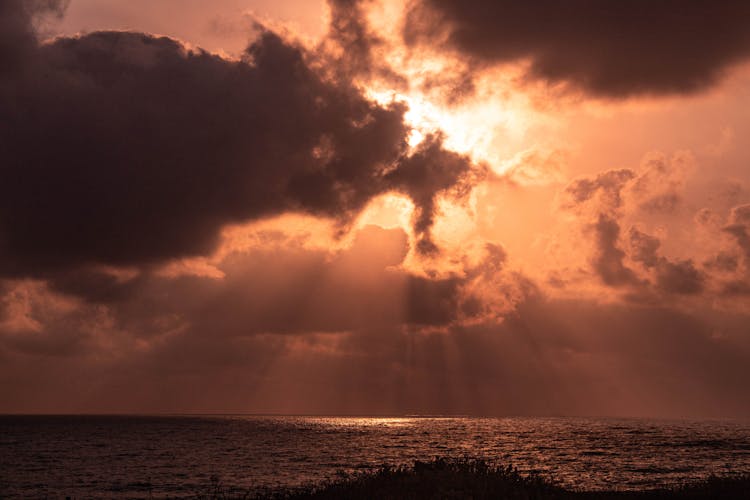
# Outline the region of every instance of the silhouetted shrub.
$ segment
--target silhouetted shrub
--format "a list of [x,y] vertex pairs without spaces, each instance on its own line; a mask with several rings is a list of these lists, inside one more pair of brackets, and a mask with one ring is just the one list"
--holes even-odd
[[376,499],[380,500],[459,499],[555,500],[562,499],[670,500],[675,499],[750,499],[750,475],[735,477],[712,477],[705,480],[663,489],[640,491],[575,491],[561,487],[553,481],[534,474],[529,475],[521,473],[511,466],[494,465],[480,459],[454,459],[436,458],[431,461],[417,461],[411,466],[384,466],[374,472],[343,475],[341,479],[313,486],[283,490],[267,490],[238,494],[225,490],[216,481],[208,491],[198,495],[199,499],[221,500],[238,499],[295,500],[343,500]]

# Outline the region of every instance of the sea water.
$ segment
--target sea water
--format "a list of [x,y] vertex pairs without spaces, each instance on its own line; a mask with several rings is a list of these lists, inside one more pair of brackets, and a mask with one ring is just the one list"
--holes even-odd
[[348,474],[373,470],[385,464],[396,465],[440,457],[472,457],[517,467],[520,471],[542,474],[569,487],[583,489],[648,489],[718,475],[750,473],[750,423],[734,421],[669,421],[636,419],[565,418],[375,418],[228,416],[0,416],[0,498],[26,498],[191,497],[219,484],[226,492],[303,486],[340,478]]

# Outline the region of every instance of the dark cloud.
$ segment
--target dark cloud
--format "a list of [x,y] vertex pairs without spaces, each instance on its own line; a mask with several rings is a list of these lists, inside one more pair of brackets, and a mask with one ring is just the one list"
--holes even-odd
[[27,59],[36,48],[36,35],[33,24],[34,20],[38,23],[45,18],[50,16],[59,18],[63,15],[70,0],[5,0],[0,5],[0,76],[17,71],[27,64]]
[[620,228],[619,223],[614,219],[602,214],[593,227],[595,238],[595,254],[592,262],[594,270],[601,280],[606,284],[612,286],[635,285],[640,284],[640,281],[632,269],[628,268],[624,263],[626,254],[619,246]]
[[[589,228],[594,236],[592,266],[595,273],[605,284],[615,287],[630,287],[630,300],[654,300],[653,291],[669,294],[688,295],[699,294],[705,290],[708,277],[704,271],[697,268],[692,259],[671,260],[659,254],[661,240],[632,226],[626,234],[627,245],[623,248],[621,240],[621,223],[635,215],[672,212],[678,202],[688,157],[676,156],[669,162],[660,154],[648,155],[640,172],[624,169],[606,171],[595,176],[576,179],[561,192],[560,208],[579,212],[592,218]],[[675,201],[661,206],[659,201],[667,199]],[[641,264],[640,272],[631,263]]]
[[[373,0],[328,0],[331,17],[329,29],[320,48],[325,57],[333,59],[336,63],[332,66],[338,77],[343,79],[386,82],[391,89],[403,91],[416,83],[400,73],[398,68],[388,63],[386,54],[402,50],[401,46],[382,36],[371,27],[368,18],[368,10],[377,3]],[[448,70],[434,71],[424,67],[420,72],[418,88],[433,99],[450,105],[458,102],[475,91],[473,69],[470,66]]]
[[3,74],[17,69],[23,62],[25,56],[35,46],[35,36],[31,28],[30,15],[21,2],[6,1],[0,4],[0,70]]
[[89,266],[76,269],[66,269],[47,275],[47,282],[51,290],[67,295],[75,296],[89,302],[106,304],[120,301],[137,292],[146,275],[138,273],[134,276],[120,274],[116,271]]
[[742,296],[750,294],[750,204],[736,206],[731,210],[728,223],[721,229],[735,240],[736,250],[732,252],[722,251],[708,261],[709,266],[732,274],[731,280],[724,284],[723,293],[729,296]]
[[459,310],[459,287],[461,280],[453,278],[435,280],[421,277],[412,277],[407,282],[407,300],[408,322],[420,325],[444,325],[456,320]]
[[365,12],[362,4],[367,3],[360,0],[329,0],[328,4],[331,12],[331,20],[329,29],[328,38],[335,42],[343,49],[347,50],[349,54],[343,54],[347,57],[351,57],[353,63],[357,63],[360,70],[367,71],[373,66],[372,55],[372,46],[382,43],[382,39],[370,30],[365,18]]
[[723,228],[725,232],[731,235],[735,240],[740,249],[749,268],[750,268],[750,204],[734,207],[731,212],[729,223]]
[[334,57],[336,61],[334,68],[338,70],[340,77],[352,79],[358,77],[370,78],[375,76],[384,78],[397,87],[404,87],[407,83],[403,77],[399,75],[380,58],[378,53],[386,44],[385,40],[370,28],[366,15],[366,8],[368,4],[373,4],[372,0],[328,0],[331,16],[330,24],[327,36],[323,43],[323,50],[329,49],[332,44],[334,48]]
[[658,250],[661,244],[660,240],[657,238],[642,232],[635,228],[631,228],[629,232],[629,240],[631,253],[631,257],[634,261],[642,263],[646,268],[652,268],[656,266],[659,259],[658,254]]
[[604,210],[610,211],[619,209],[623,205],[622,192],[627,183],[636,177],[635,173],[627,168],[618,170],[610,170],[600,174],[593,178],[582,178],[574,180],[565,189],[564,194],[563,207],[573,209],[591,200],[595,201],[597,206]]
[[419,0],[408,14],[404,35],[408,44],[444,44],[480,65],[519,61],[529,61],[529,77],[553,83],[568,83],[593,95],[618,98],[640,94],[664,94],[697,92],[716,82],[729,66],[750,57],[750,33],[747,29],[750,7],[747,3],[735,0],[683,2],[676,0],[614,2],[585,0],[566,2],[547,0],[530,3],[489,0]]
[[595,236],[595,252],[592,264],[595,272],[604,283],[610,286],[631,286],[640,288],[643,294],[650,282],[639,277],[637,273],[625,264],[626,258],[642,264],[645,268],[653,273],[655,286],[659,291],[669,294],[696,294],[704,291],[705,283],[704,273],[699,270],[691,259],[672,261],[657,254],[661,241],[632,227],[629,233],[630,256],[620,246],[620,223],[615,219],[601,214],[593,228]]
[[[619,220],[623,203],[623,189],[637,176],[631,169],[609,170],[593,177],[579,178],[570,183],[561,193],[560,206],[565,209],[575,211],[590,209],[594,217],[589,228],[594,237],[591,265],[595,274],[604,284],[615,287],[628,286],[637,286],[643,284],[634,271],[625,264],[627,254],[620,246],[620,236],[621,230]],[[635,247],[637,259],[654,260],[656,248],[651,249],[646,241],[631,234],[631,247]],[[648,255],[653,250],[654,255]]]
[[720,252],[706,261],[705,260],[704,265],[706,268],[716,270],[720,272],[732,272],[737,269],[739,261],[737,256],[726,252]]
[[731,280],[724,284],[721,291],[723,295],[731,297],[736,296],[744,297],[750,295],[750,282],[744,280],[738,279],[734,279],[736,280]]
[[[334,219],[344,231],[371,198],[393,190],[414,200],[414,243],[423,255],[439,251],[431,235],[441,195],[461,200],[486,172],[461,155],[444,150],[441,135],[431,136],[411,151],[403,106],[370,103],[347,78],[387,76],[376,60],[381,41],[367,26],[363,2],[331,0],[333,19],[329,40],[346,51],[341,58],[306,50],[265,30],[237,62],[186,47],[172,39],[136,33],[97,33],[38,44],[31,26],[36,14],[59,15],[63,2],[0,2],[0,255],[0,411],[192,411],[225,409],[292,413],[380,413],[750,415],[745,386],[750,358],[746,314],[681,309],[669,295],[695,295],[706,290],[707,275],[690,260],[670,260],[660,254],[660,239],[623,225],[630,210],[670,212],[679,201],[679,177],[667,163],[655,163],[650,175],[620,169],[572,182],[564,192],[566,208],[584,211],[593,245],[592,268],[602,282],[642,300],[615,304],[545,299],[535,283],[508,269],[508,255],[500,245],[486,244],[483,255],[453,272],[418,274],[408,269],[409,238],[405,232],[369,226],[357,232],[350,247],[336,251],[272,232],[243,249],[229,245],[210,261],[221,278],[189,273],[171,274],[163,263],[214,251],[224,226],[294,211]],[[736,207],[724,230],[742,250],[714,260],[722,272],[736,274],[750,262],[750,216],[747,207]],[[596,90],[577,71],[545,79],[570,81],[603,95],[672,91],[652,86]],[[725,294],[748,294],[748,280],[738,278],[725,285]],[[528,53],[510,44],[506,50],[537,59],[539,47]],[[485,38],[523,35],[518,28]],[[673,178],[666,191],[652,187]],[[463,16],[474,17],[470,1]]]
[[[100,339],[117,351],[117,340],[122,334],[149,345],[172,335],[211,339],[216,343],[233,342],[235,338],[263,335],[309,335],[398,329],[446,329],[465,320],[479,320],[491,314],[495,299],[482,293],[482,287],[501,288],[508,285],[502,274],[506,253],[495,245],[489,245],[483,259],[463,272],[435,278],[416,275],[400,267],[408,251],[408,240],[403,230],[368,226],[358,231],[351,247],[337,252],[308,248],[302,243],[283,238],[229,254],[218,265],[222,278],[186,274],[179,276],[145,272],[125,274],[106,269],[58,274],[53,281],[5,281],[0,299],[0,346],[15,352],[23,349],[22,341],[37,346],[68,344],[76,355],[84,355],[96,349]],[[522,291],[516,295],[516,301],[532,294]]]
[[419,239],[418,250],[423,253],[435,253],[438,249],[430,237],[430,229],[433,225],[436,213],[436,194],[451,191],[454,197],[463,197],[477,181],[486,174],[486,167],[473,167],[466,156],[451,152],[447,152],[442,149],[442,137],[433,135],[427,137],[410,157],[404,160],[403,167],[392,171],[386,175],[386,179],[397,189],[401,190],[413,200],[416,206],[414,218],[414,230]]
[[[664,416],[713,416],[746,415],[750,408],[744,395],[750,357],[745,316],[706,310],[684,310],[647,303],[607,304],[582,299],[552,300],[528,292],[501,321],[483,315],[484,303],[472,309],[466,302],[486,299],[472,283],[501,289],[508,256],[500,246],[488,245],[483,259],[460,275],[438,279],[417,278],[400,267],[409,246],[404,232],[369,226],[358,232],[351,247],[334,254],[288,241],[281,234],[245,251],[236,251],[217,264],[226,277],[219,279],[196,276],[167,277],[155,275],[118,278],[132,287],[131,293],[112,294],[110,302],[80,302],[73,308],[42,282],[5,283],[5,322],[15,317],[17,327],[0,326],[0,386],[4,395],[0,408],[9,411],[196,411],[214,408],[291,413],[453,413],[494,415],[521,414],[602,414]],[[475,322],[464,321],[466,312]]]
[[704,291],[705,277],[690,259],[686,260],[671,261],[664,257],[657,254],[661,243],[659,239],[640,231],[632,227],[629,233],[630,257],[634,262],[639,262],[646,268],[653,271],[655,275],[655,283],[658,289],[666,293],[687,294],[695,294]]
[[669,193],[656,196],[649,199],[640,204],[640,208],[647,212],[654,213],[673,213],[681,201],[680,197],[673,193]]
[[746,395],[750,350],[746,332],[746,316],[643,306],[608,304],[579,300],[527,300],[501,323],[451,327],[449,333],[428,333],[383,326],[351,334],[290,336],[259,335],[223,338],[220,343],[212,332],[179,334],[130,356],[48,357],[40,352],[6,353],[0,377],[4,396],[0,409],[20,411],[196,411],[214,408],[291,413],[452,413],[486,415],[540,415],[747,416],[750,409]]
[[[408,155],[403,105],[380,106],[367,100],[349,83],[335,83],[318,74],[307,61],[315,55],[264,30],[239,61],[232,61],[198,50],[189,50],[173,39],[129,32],[98,32],[75,38],[60,38],[48,44],[27,43],[22,52],[6,55],[22,57],[24,64],[0,78],[0,242],[1,274],[18,276],[74,269],[93,263],[117,265],[142,265],[183,256],[207,254],[215,248],[223,225],[295,210],[337,220],[344,226],[374,196],[392,190],[413,194],[420,214],[417,231],[427,239],[437,190],[447,191],[472,168],[468,160],[443,150],[437,137],[414,156]],[[28,40],[30,15],[20,1],[10,2],[16,14],[11,23]],[[20,45],[2,42],[5,52]],[[416,189],[420,181],[433,188]]]
[[705,283],[705,277],[703,273],[697,269],[693,261],[689,259],[672,262],[663,257],[659,259],[656,271],[656,284],[659,289],[665,292],[670,293],[690,295],[700,293],[704,291]]

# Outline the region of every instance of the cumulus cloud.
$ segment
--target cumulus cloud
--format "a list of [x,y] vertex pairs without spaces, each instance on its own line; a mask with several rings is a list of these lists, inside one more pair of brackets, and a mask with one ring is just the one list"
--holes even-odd
[[447,152],[442,149],[442,139],[440,135],[427,137],[409,158],[404,160],[403,167],[389,172],[386,176],[387,180],[410,197],[415,203],[414,230],[419,239],[417,248],[422,253],[434,255],[438,250],[430,235],[430,229],[434,224],[436,212],[436,193],[452,192],[455,198],[462,198],[474,184],[485,175],[486,167],[472,167],[466,156],[451,152]]
[[641,163],[638,175],[631,187],[631,195],[638,208],[649,213],[674,213],[680,205],[687,178],[694,167],[695,160],[689,150],[675,153],[671,158],[661,153],[656,152],[648,153]]
[[[695,295],[706,291],[707,273],[696,265],[693,258],[670,259],[660,254],[662,243],[659,238],[642,231],[637,226],[638,221],[656,215],[672,215],[679,206],[688,173],[693,164],[692,156],[687,153],[679,153],[670,158],[658,153],[649,153],[637,170],[621,169],[609,170],[592,176],[575,179],[561,191],[558,201],[559,208],[578,214],[585,226],[585,234],[592,235],[591,266],[593,272],[605,285],[616,288],[626,287],[630,290],[630,298],[638,300],[654,300],[653,292],[669,295]],[[726,266],[728,262],[725,257],[706,267]],[[623,224],[627,231],[623,236]]]
[[625,168],[607,170],[593,176],[576,178],[565,187],[559,200],[561,208],[579,213],[591,212],[595,213],[604,212],[611,214],[637,211],[649,214],[673,214],[680,206],[687,178],[694,167],[694,160],[690,152],[679,152],[670,157],[658,152],[651,152],[645,156],[638,167],[633,169]]
[[724,233],[730,236],[734,243],[733,248],[722,250],[712,257],[707,263],[707,267],[711,268],[723,273],[727,280],[724,284],[723,293],[729,296],[745,296],[750,294],[750,205],[740,205],[732,208],[729,215],[728,222],[722,229]]
[[609,212],[617,211],[623,205],[622,193],[623,189],[636,175],[632,170],[626,169],[604,171],[592,178],[586,177],[573,180],[565,189],[561,207],[568,209],[575,210],[582,206],[591,205],[598,210]]
[[661,243],[658,238],[652,236],[642,232],[635,228],[631,228],[629,234],[629,240],[631,252],[631,256],[634,261],[642,263],[647,268],[652,268],[656,266],[658,262],[658,250]]
[[750,13],[748,5],[733,0],[685,2],[644,0],[620,2],[578,0],[562,3],[551,0],[529,3],[488,0],[420,0],[414,3],[406,22],[404,37],[408,44],[436,44],[456,52],[480,66],[511,62],[528,62],[528,77],[553,83],[569,84],[592,95],[613,98],[644,94],[681,94],[701,91],[718,81],[730,66],[750,57],[750,36],[746,28]]
[[381,77],[398,86],[405,86],[407,82],[379,57],[379,51],[386,45],[386,41],[378,34],[370,28],[367,18],[367,7],[372,4],[373,0],[328,0],[331,18],[328,34],[323,44],[323,49],[332,52],[337,63],[336,67],[342,77],[351,79],[358,77],[370,78]]
[[596,237],[595,248],[595,254],[592,262],[594,270],[604,283],[611,286],[631,285],[638,284],[639,280],[634,272],[624,264],[625,252],[619,248],[620,226],[616,220],[601,214],[593,228]]
[[704,291],[705,278],[704,273],[698,269],[692,259],[680,260],[673,262],[658,254],[661,243],[659,239],[640,231],[632,226],[629,233],[629,240],[632,260],[640,263],[647,269],[653,272],[657,288],[667,293],[688,294],[698,293]]
[[[2,116],[0,187],[0,250],[2,274],[20,276],[68,269],[89,264],[142,265],[177,257],[209,254],[216,246],[223,225],[293,211],[336,219],[344,226],[376,195],[395,190],[414,196],[420,214],[416,230],[427,242],[437,191],[447,191],[473,169],[468,159],[444,151],[437,137],[415,155],[409,155],[403,105],[380,106],[367,100],[349,83],[324,78],[308,63],[315,55],[269,31],[263,31],[237,62],[182,45],[169,38],[126,32],[98,32],[39,45],[30,35],[30,17],[25,2],[16,0],[4,4],[14,15],[4,17],[27,43],[3,43],[5,57],[18,57],[23,63],[0,78],[0,112]],[[415,188],[422,181],[431,188]]]
[[723,230],[734,237],[745,259],[750,268],[750,204],[746,205],[741,205],[733,208],[731,212],[728,225]]
[[656,271],[656,284],[658,288],[668,293],[684,294],[688,295],[692,294],[696,294],[704,291],[704,274],[697,268],[692,260],[688,259],[672,262],[663,257],[659,259]]

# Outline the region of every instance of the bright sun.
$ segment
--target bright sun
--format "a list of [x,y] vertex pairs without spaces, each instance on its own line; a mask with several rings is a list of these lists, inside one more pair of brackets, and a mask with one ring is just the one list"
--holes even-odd
[[368,89],[367,93],[369,98],[383,105],[393,102],[405,103],[408,107],[405,117],[406,123],[413,128],[409,136],[409,146],[413,148],[420,144],[427,135],[441,132],[444,136],[444,148],[467,155],[474,161],[486,163],[492,166],[501,165],[505,154],[499,144],[504,138],[515,142],[525,133],[527,126],[523,111],[506,102],[496,106],[488,106],[486,101],[473,100],[450,106],[441,106],[432,102],[426,97],[418,93],[406,94],[390,90]]

